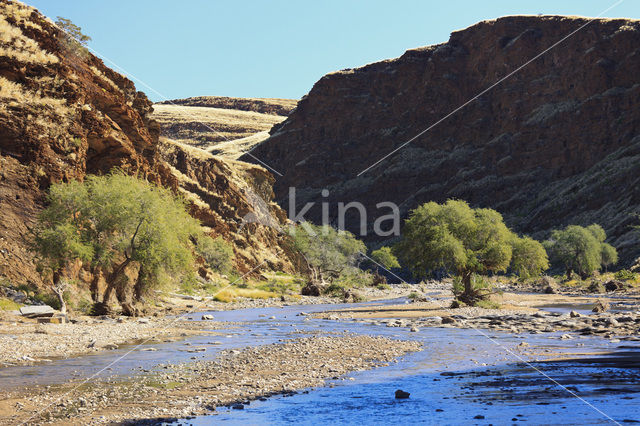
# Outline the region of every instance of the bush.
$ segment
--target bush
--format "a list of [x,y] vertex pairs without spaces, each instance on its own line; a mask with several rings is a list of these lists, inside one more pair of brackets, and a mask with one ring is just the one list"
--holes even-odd
[[204,259],[208,266],[212,269],[224,274],[230,273],[233,265],[232,263],[234,256],[232,246],[219,236],[214,239],[208,236],[203,235],[197,239],[196,250]]
[[306,223],[293,227],[288,231],[292,239],[294,248],[300,253],[309,268],[311,281],[323,283],[327,280],[335,279],[348,270],[358,269],[358,265],[366,251],[366,247],[363,242],[355,238],[350,232],[336,230],[327,225],[317,226]]
[[614,278],[618,280],[635,282],[638,278],[638,274],[633,272],[626,269],[625,269],[618,271],[614,274]]

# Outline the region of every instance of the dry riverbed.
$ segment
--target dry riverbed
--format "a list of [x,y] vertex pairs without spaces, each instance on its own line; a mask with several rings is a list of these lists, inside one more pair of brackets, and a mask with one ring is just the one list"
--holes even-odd
[[102,318],[82,317],[75,319],[76,323],[58,324],[39,324],[34,320],[15,316],[6,318],[0,324],[0,367],[8,367],[18,365],[27,365],[62,358],[67,358],[100,351],[117,349],[119,346],[147,341],[148,343],[179,339],[195,334],[215,334],[215,332],[201,330],[205,327],[209,330],[217,328],[220,324],[212,321],[191,322],[178,321],[168,318]]
[[223,351],[214,361],[200,361],[176,365],[161,366],[148,375],[125,382],[118,381],[89,383],[78,387],[78,383],[25,389],[8,393],[0,402],[0,423],[6,424],[50,422],[56,424],[98,424],[148,419],[152,423],[158,419],[215,413],[215,407],[231,404],[239,410],[252,400],[276,394],[285,394],[311,387],[322,386],[327,379],[334,379],[353,371],[364,370],[386,365],[406,353],[420,350],[421,343],[371,336],[347,334],[320,334],[270,345]]

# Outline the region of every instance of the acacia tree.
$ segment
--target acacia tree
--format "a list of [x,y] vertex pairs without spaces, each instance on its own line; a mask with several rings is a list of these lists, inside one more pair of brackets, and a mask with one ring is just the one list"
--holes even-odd
[[618,257],[616,249],[606,242],[606,233],[602,227],[596,224],[585,227],[574,225],[569,225],[563,230],[553,230],[549,240],[545,241],[545,245],[551,254],[554,261],[563,265],[566,271],[567,279],[571,279],[573,272],[578,273],[582,279],[585,279],[595,271],[613,264],[617,263]]
[[305,222],[304,224],[290,228],[289,233],[292,239],[294,247],[304,259],[309,269],[312,283],[323,285],[327,280],[338,277],[341,273],[350,268],[356,268],[362,258],[362,253],[366,253],[366,247],[364,243],[356,238],[348,231],[337,230],[327,225],[317,226]]
[[[77,259],[90,266],[95,278],[92,284],[92,295],[97,311],[107,312],[110,299],[114,292],[123,309],[125,314],[133,314],[132,297],[139,299],[146,290],[158,284],[172,275],[178,276],[192,270],[193,259],[191,240],[201,234],[199,222],[187,213],[184,202],[175,198],[169,190],[151,184],[145,181],[116,172],[105,176],[89,176],[85,181],[55,184],[50,188],[48,198],[49,206],[40,214],[35,235],[34,248],[41,260],[41,264],[52,273],[53,282],[58,283],[64,266]],[[106,288],[101,298],[98,289],[99,276],[105,276]],[[135,281],[132,289],[131,280]]]
[[[547,268],[546,257],[540,254],[545,249],[533,239],[523,241],[507,228],[500,213],[491,209],[473,209],[464,201],[450,200],[443,204],[429,202],[413,210],[405,222],[401,240],[395,248],[403,264],[408,266],[414,276],[420,279],[425,278],[438,269],[443,269],[460,277],[464,290],[456,295],[458,299],[466,303],[472,304],[486,296],[480,288],[474,288],[473,281],[474,274],[484,274],[490,272],[505,272],[510,265],[513,258],[514,246],[517,254],[515,268],[519,273],[532,275]],[[526,252],[535,252],[537,257],[525,260]]]
[[540,275],[549,268],[549,261],[547,253],[543,245],[539,242],[527,236],[520,238],[514,238],[512,242],[512,252],[511,269],[522,278],[528,278]]

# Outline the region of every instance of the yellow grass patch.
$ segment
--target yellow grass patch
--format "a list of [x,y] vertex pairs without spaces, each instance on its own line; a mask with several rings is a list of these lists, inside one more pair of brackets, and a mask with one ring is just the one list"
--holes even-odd
[[21,305],[9,299],[5,298],[0,298],[0,310],[8,311],[11,310],[18,310],[21,306]]
[[255,299],[266,299],[276,297],[276,293],[266,291],[257,289],[241,288],[235,288],[231,287],[222,290],[216,293],[214,300],[225,302],[230,302],[239,297]]
[[24,35],[21,29],[10,24],[5,18],[4,13],[0,15],[0,56],[9,57],[17,60],[21,62],[32,63],[40,63],[45,64],[56,63],[60,60],[56,56],[41,49],[37,42],[30,38]]
[[284,120],[284,116],[247,111],[220,108],[159,104],[155,104],[152,117],[162,125],[164,135],[184,144],[195,146],[224,157],[235,159],[268,137],[268,131],[275,124]]

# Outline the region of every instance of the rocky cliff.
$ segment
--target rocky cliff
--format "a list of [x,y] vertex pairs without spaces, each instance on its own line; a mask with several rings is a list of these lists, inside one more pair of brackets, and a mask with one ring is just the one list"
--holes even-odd
[[[84,178],[89,173],[104,173],[116,167],[181,192],[191,200],[193,214],[202,219],[213,235],[222,235],[236,244],[238,270],[245,272],[264,262],[264,267],[290,270],[292,266],[278,245],[277,232],[272,229],[261,230],[254,223],[251,235],[233,237],[234,233],[241,225],[243,216],[253,209],[253,201],[245,194],[247,187],[260,187],[265,198],[270,196],[271,177],[263,168],[254,165],[237,166],[210,158],[201,158],[188,152],[168,155],[158,142],[159,126],[149,118],[153,106],[143,93],[136,90],[132,82],[104,65],[102,61],[83,49],[69,42],[54,24],[35,10],[20,3],[0,0],[0,212],[0,278],[6,278],[14,284],[42,283],[28,248],[30,232],[38,212],[43,207],[46,191],[50,183]],[[185,190],[185,175],[196,182]],[[191,193],[197,189],[208,196],[198,198]],[[273,207],[275,217],[285,217],[277,207]]]
[[[425,201],[457,198],[469,201],[472,205],[496,208],[518,230],[543,239],[551,228],[596,222],[602,224],[621,253],[624,266],[640,253],[640,240],[628,226],[637,221],[631,214],[640,210],[640,25],[640,21],[552,16],[513,16],[482,22],[452,34],[447,43],[410,50],[398,58],[329,74],[320,79],[285,121],[272,129],[271,136],[252,152],[255,156],[284,174],[276,183],[276,198],[286,206],[288,186],[297,186],[297,205],[312,201],[362,201],[369,211],[369,225],[375,217],[376,203],[389,200],[399,204],[403,214]],[[468,101],[546,49],[587,23],[583,28],[368,171],[361,172]],[[311,211],[309,216],[318,219],[320,208]],[[324,187],[331,191],[327,198],[319,194]],[[355,231],[354,221],[346,223]]]

